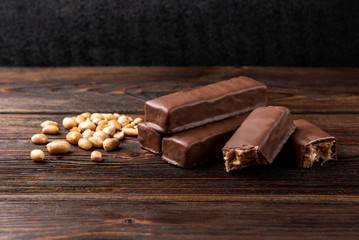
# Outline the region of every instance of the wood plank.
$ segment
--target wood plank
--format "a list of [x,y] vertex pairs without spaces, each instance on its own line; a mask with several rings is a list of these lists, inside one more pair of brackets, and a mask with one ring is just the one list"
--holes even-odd
[[144,101],[180,90],[207,84],[241,75],[250,76],[266,84],[269,89],[269,104],[287,106],[295,113],[358,113],[359,97],[359,87],[358,83],[359,69],[351,68],[337,68],[333,69],[317,68],[245,67],[241,68],[227,67],[99,67],[95,68],[0,68],[0,113],[78,113],[86,110],[93,112],[103,111],[108,112],[115,111],[127,113],[136,113],[143,114]]

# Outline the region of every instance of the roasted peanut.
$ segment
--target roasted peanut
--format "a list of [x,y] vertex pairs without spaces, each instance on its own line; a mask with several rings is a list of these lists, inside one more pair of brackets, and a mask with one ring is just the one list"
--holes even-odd
[[90,112],[87,112],[80,114],[86,118],[90,118],[91,117],[91,113]]
[[124,139],[125,135],[124,135],[123,131],[118,131],[120,132],[116,132],[113,137],[119,140],[120,140]]
[[56,140],[46,145],[47,149],[50,153],[66,153],[70,150],[71,146],[70,145],[67,141],[63,140]]
[[86,119],[87,118],[82,115],[78,115],[78,117],[77,115],[75,120],[77,124],[79,124],[85,121]]
[[70,129],[77,126],[77,123],[73,118],[69,117],[65,117],[62,122],[63,126],[67,129]]
[[114,126],[109,126],[105,128],[102,130],[102,131],[106,133],[112,137],[115,133],[116,131],[116,127]]
[[104,125],[102,126],[97,126],[95,131],[103,130],[104,128],[108,127],[108,125]]
[[142,122],[142,118],[138,118],[140,117],[136,118],[135,118],[133,122],[136,124],[141,123]]
[[134,124],[136,123],[132,122],[123,127],[124,128],[132,128],[136,125]]
[[33,149],[35,150],[32,150],[30,155],[32,160],[36,162],[40,162],[44,160],[45,156],[44,152],[43,151],[38,149]]
[[94,130],[96,129],[96,125],[93,123],[89,121],[85,121],[81,123],[80,123],[78,127],[80,130],[82,132],[88,129]]
[[91,154],[91,160],[95,162],[101,162],[103,161],[102,157],[102,153],[98,151],[93,151]]
[[85,150],[88,150],[92,148],[92,144],[90,140],[89,142],[89,139],[85,138],[81,138],[80,140],[79,138],[78,145],[79,147]]
[[90,130],[92,129],[89,129],[85,130],[82,134],[83,138],[88,138],[93,136],[95,132],[96,131]]
[[116,113],[113,114],[113,115],[116,120],[121,116],[120,114]]
[[123,115],[118,118],[118,122],[121,123],[122,126],[124,126],[130,123],[131,122],[129,118],[127,116]]
[[114,138],[108,138],[103,141],[103,147],[106,151],[110,151],[115,149],[119,146],[120,142],[118,139]]
[[116,128],[116,130],[120,130],[122,127],[121,123],[117,122],[119,121],[114,120],[110,120],[109,122],[108,120],[108,125],[111,126],[115,126]]
[[101,137],[90,137],[88,140],[91,142],[93,147],[98,148],[102,148],[103,144],[103,140],[104,141]]
[[102,125],[105,125],[107,120],[99,118],[95,118],[91,120],[94,124],[99,125],[100,122],[103,121],[105,122],[102,122]]
[[69,130],[71,132],[81,132],[79,128],[78,127],[74,127]]
[[58,126],[58,123],[54,121],[48,120],[47,120],[42,123],[41,124],[42,129],[43,128],[48,125]]
[[67,141],[71,142],[70,143],[75,145],[78,144],[79,139],[83,138],[82,137],[82,134],[78,132],[74,131],[73,132],[69,132],[66,136]]
[[138,129],[132,128],[123,128],[122,132],[123,131],[125,135],[132,136],[137,136],[138,134]]
[[110,136],[110,135],[101,130],[97,131],[92,135],[95,137],[100,137],[104,140],[111,137]]
[[[104,119],[105,120],[101,120],[98,122],[97,123],[98,126],[103,126],[108,124],[108,120]],[[96,123],[95,121],[94,123]]]
[[59,132],[59,128],[57,126],[53,125],[46,125],[42,130],[42,132],[46,134],[50,134],[53,135],[58,133]]
[[36,134],[31,137],[31,141],[36,144],[46,144],[47,142],[47,136],[44,134]]
[[90,118],[90,120],[92,120],[96,118],[99,118],[101,120],[105,119],[104,118],[102,114],[98,113],[93,113]]
[[103,113],[102,115],[105,119],[109,121],[110,120],[114,120],[115,118],[115,116],[113,114],[109,113]]

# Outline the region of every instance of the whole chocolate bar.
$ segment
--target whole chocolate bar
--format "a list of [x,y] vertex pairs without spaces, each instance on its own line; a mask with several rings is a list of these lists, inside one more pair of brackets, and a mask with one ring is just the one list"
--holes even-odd
[[161,133],[173,133],[204,125],[208,123],[214,122],[253,110],[254,108],[266,105],[267,99],[267,89],[265,85],[250,78],[242,76],[186,91],[181,91],[151,100],[145,103],[145,120],[149,127]]
[[275,106],[270,106],[268,107],[260,107],[254,110],[242,124],[234,134],[228,141],[222,149],[225,162],[226,171],[237,170],[254,165],[264,165],[271,164],[295,129],[295,127],[291,118],[289,109],[285,107]]
[[290,143],[292,147],[292,150],[295,155],[295,159],[297,167],[303,168],[307,168],[312,167],[314,162],[318,162],[321,158],[323,164],[324,163],[329,160],[336,160],[337,157],[336,152],[336,145],[337,141],[335,137],[332,136],[325,132],[315,125],[303,119],[294,120],[294,122],[296,129],[292,136],[291,135]]
[[221,155],[221,148],[228,139],[242,123],[249,114],[245,113],[238,116],[213,123],[200,127],[195,128],[166,137],[163,138],[162,143],[162,159],[167,162],[183,168],[191,168],[212,160],[215,159]]
[[146,122],[143,122],[138,124],[138,137],[137,137],[141,147],[156,154],[161,154],[161,149],[162,135],[149,127]]

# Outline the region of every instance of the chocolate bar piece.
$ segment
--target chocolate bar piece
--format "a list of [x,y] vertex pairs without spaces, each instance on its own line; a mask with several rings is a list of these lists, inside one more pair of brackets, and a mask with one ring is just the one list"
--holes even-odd
[[296,127],[295,131],[291,137],[290,142],[293,151],[295,155],[295,159],[297,167],[302,168],[307,168],[312,167],[314,162],[318,162],[321,158],[323,164],[324,163],[329,160],[337,160],[336,149],[336,138],[332,136],[325,132],[315,125],[303,119],[293,120]]
[[149,127],[161,133],[173,133],[204,125],[210,123],[238,115],[252,110],[257,107],[266,105],[267,99],[267,89],[265,85],[250,78],[242,76],[186,91],[181,91],[151,100],[145,103],[145,120]]
[[146,122],[143,122],[138,124],[138,137],[137,137],[141,147],[147,150],[156,154],[161,154],[161,149],[162,135],[149,127]]
[[217,158],[217,157],[221,156],[221,149],[224,144],[245,119],[249,114],[245,113],[238,116],[202,126],[202,127],[195,128],[166,137],[163,138],[162,143],[162,153],[163,151],[162,159],[167,162],[183,168],[191,168]]
[[225,162],[226,171],[237,170],[254,165],[264,165],[271,164],[291,135],[294,131],[295,127],[291,118],[289,109],[285,107],[275,106],[270,106],[268,107],[260,107],[254,110],[242,124],[234,134],[228,141],[223,148],[223,155]]

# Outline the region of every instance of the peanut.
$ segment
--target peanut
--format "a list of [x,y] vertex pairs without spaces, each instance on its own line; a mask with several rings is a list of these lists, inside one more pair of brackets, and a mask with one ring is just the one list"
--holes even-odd
[[113,137],[119,140],[120,140],[124,139],[125,135],[124,135],[123,131],[118,131],[120,132],[116,132]]
[[130,119],[126,116],[123,115],[118,118],[118,122],[121,123],[122,126],[124,126],[130,123]]
[[138,129],[132,128],[125,128],[121,131],[123,131],[125,135],[132,136],[137,136],[138,134]]
[[70,132],[81,132],[79,128],[78,127],[74,127],[70,129]]
[[109,121],[110,120],[114,120],[115,118],[115,116],[113,114],[109,113],[103,113],[102,115],[105,119]]
[[89,112],[84,112],[86,113],[79,114],[85,117],[86,118],[90,118],[91,117],[91,113]]
[[88,150],[92,148],[92,143],[86,138],[81,138],[80,140],[79,138],[78,145],[79,147],[85,150]]
[[119,146],[120,142],[118,139],[114,138],[108,138],[103,141],[103,147],[106,151],[110,151],[115,149]]
[[38,149],[33,149],[35,150],[32,150],[30,155],[32,160],[36,162],[42,162],[44,160],[45,156],[44,152],[43,151]]
[[62,122],[63,126],[67,129],[70,129],[77,126],[77,123],[73,118],[69,117],[65,117]]
[[135,124],[133,121],[132,123],[128,124],[122,128],[132,128],[136,125]]
[[73,132],[69,132],[66,136],[66,138],[70,143],[76,145],[74,144],[78,144],[79,139],[83,138],[82,137],[82,134],[78,132],[74,131]]
[[58,126],[58,123],[54,121],[47,120],[45,121],[42,123],[41,124],[42,129],[43,128],[48,125]]
[[78,117],[77,115],[75,120],[77,124],[79,124],[85,121],[86,119],[87,118],[82,115],[78,115]]
[[97,131],[92,135],[95,137],[100,137],[104,140],[108,138],[110,138],[110,136],[108,134],[101,130]]
[[70,145],[67,141],[63,140],[56,140],[46,145],[47,148],[50,153],[66,153],[70,150],[71,146]]
[[36,144],[46,144],[47,142],[47,136],[44,134],[36,134],[31,137],[31,141]]
[[109,126],[105,128],[102,130],[102,131],[106,133],[112,137],[115,133],[116,131],[116,127],[114,126]]
[[46,134],[50,134],[53,135],[58,133],[59,132],[59,128],[57,126],[53,125],[46,125],[42,130],[42,132]]
[[103,161],[102,157],[102,153],[98,151],[93,151],[91,154],[91,160],[95,162],[101,162]]
[[95,132],[96,131],[90,130],[92,129],[88,129],[86,130],[82,133],[83,137],[84,138],[88,138],[93,136]]
[[133,122],[136,124],[141,123],[142,122],[142,118],[138,118],[140,117],[136,118],[135,118]]
[[81,122],[78,127],[80,130],[82,132],[88,129],[94,130],[96,129],[96,125],[93,123],[89,121],[83,121],[85,122]]
[[116,128],[116,130],[120,130],[122,127],[121,123],[117,122],[119,121],[114,120],[110,120],[108,123],[109,126],[115,126]]
[[90,137],[88,140],[91,142],[93,147],[98,148],[102,148],[103,144],[103,140],[104,141],[101,137]]
[[90,118],[90,120],[92,120],[96,118],[99,118],[101,120],[105,119],[104,118],[102,114],[98,113],[93,113]]
[[[95,118],[89,121],[92,121],[94,124],[99,125],[99,123],[102,122],[102,124],[102,125],[106,124],[107,120],[99,118]],[[101,121],[103,121],[105,122],[103,122]]]

